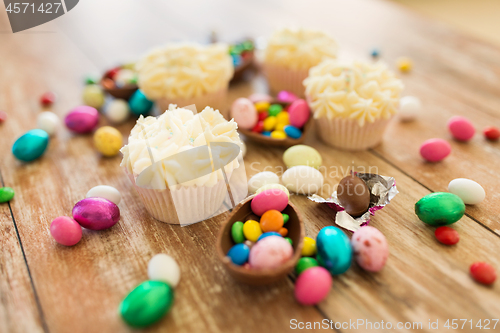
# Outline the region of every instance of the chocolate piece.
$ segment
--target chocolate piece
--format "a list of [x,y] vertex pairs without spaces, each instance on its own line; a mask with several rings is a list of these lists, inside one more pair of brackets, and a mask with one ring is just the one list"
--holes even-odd
[[337,188],[337,196],[340,203],[347,213],[353,217],[357,217],[362,215],[368,210],[370,202],[370,191],[368,187],[364,181],[359,178],[355,176],[351,175],[346,177],[341,180]]

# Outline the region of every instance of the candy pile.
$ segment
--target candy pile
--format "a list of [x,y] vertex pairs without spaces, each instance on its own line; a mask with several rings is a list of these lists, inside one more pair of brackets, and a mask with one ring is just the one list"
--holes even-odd
[[137,87],[137,74],[134,69],[136,64],[132,63],[127,65],[118,66],[106,71],[102,79],[101,84],[104,89],[110,89],[130,87],[131,88]]
[[241,71],[243,71],[251,65],[254,55],[254,51],[255,47],[252,40],[245,40],[245,41],[231,45],[230,45],[229,49],[229,53],[232,57],[234,69],[234,77],[237,78]]

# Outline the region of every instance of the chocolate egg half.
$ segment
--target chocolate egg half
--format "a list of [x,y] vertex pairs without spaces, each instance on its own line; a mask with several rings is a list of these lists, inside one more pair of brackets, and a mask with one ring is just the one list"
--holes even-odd
[[370,191],[368,187],[365,182],[358,177],[352,175],[346,177],[341,180],[337,188],[337,196],[341,205],[349,215],[356,217],[360,216],[368,210],[370,202]]

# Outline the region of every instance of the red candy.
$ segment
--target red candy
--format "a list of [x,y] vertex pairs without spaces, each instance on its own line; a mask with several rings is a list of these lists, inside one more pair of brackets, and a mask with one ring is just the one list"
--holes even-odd
[[486,139],[493,141],[495,141],[499,139],[500,137],[500,131],[498,128],[492,126],[484,128],[483,133]]
[[259,113],[258,114],[258,120],[261,121],[265,120],[268,116],[268,112],[267,111],[263,111]]
[[120,67],[116,67],[116,68],[111,69],[106,72],[104,76],[105,77],[114,80],[114,79],[116,75],[121,69]]
[[459,242],[460,237],[458,232],[455,230],[449,227],[445,226],[440,226],[442,227],[438,227],[435,231],[435,236],[440,243],[447,245],[453,245]]
[[257,125],[255,125],[255,126],[252,130],[253,132],[260,133],[264,130],[264,122],[262,121],[258,121]]
[[3,123],[5,120],[6,122],[7,116],[6,112],[2,111],[0,111],[0,123]]
[[473,263],[470,267],[470,272],[472,276],[477,282],[488,285],[493,284],[496,279],[496,274],[495,270],[490,264],[483,262],[475,262],[477,263]]
[[40,103],[44,106],[50,106],[55,102],[56,96],[55,94],[51,92],[47,92],[42,95],[40,99]]

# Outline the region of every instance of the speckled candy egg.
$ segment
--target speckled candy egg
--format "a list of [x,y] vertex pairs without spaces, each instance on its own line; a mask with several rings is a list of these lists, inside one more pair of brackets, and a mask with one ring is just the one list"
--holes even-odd
[[116,224],[120,218],[120,212],[118,206],[109,200],[102,198],[92,197],[94,198],[87,198],[80,201],[74,206],[72,213],[74,218],[82,227],[93,230],[101,230],[109,228]]
[[245,98],[237,98],[233,103],[231,107],[231,115],[236,123],[237,123],[239,128],[246,129],[252,129],[256,125],[258,120],[258,116],[257,111],[254,105],[249,99]]
[[100,86],[93,84],[89,84],[91,85],[86,85],[83,91],[82,100],[83,98],[83,103],[88,106],[95,108],[99,108],[104,104],[105,100],[104,92],[102,90]]
[[281,212],[287,207],[288,203],[288,197],[286,193],[282,191],[275,189],[268,189],[256,195],[252,200],[251,204],[251,208],[254,214],[261,216],[268,210],[277,210]]
[[45,131],[50,136],[52,136],[56,131],[59,126],[60,122],[60,120],[58,116],[54,113],[49,111],[45,111],[40,113],[37,117],[37,127],[40,129]]
[[105,126],[100,128],[95,132],[94,137],[94,144],[97,150],[103,155],[109,157],[117,155],[123,145],[123,138],[121,133],[116,129],[109,126]]
[[249,192],[254,193],[260,188],[265,185],[274,184],[279,184],[279,177],[274,173],[270,171],[263,171],[265,172],[260,172],[251,177],[248,182],[248,188]]
[[365,270],[373,272],[379,272],[384,266],[388,257],[389,253],[387,241],[384,235],[376,228],[369,226],[364,226],[357,230],[352,236],[351,243],[355,259],[359,266]]
[[282,176],[282,183],[289,191],[300,194],[310,194],[315,193],[319,191],[323,185],[324,178],[322,174],[315,168],[303,165],[299,165],[290,168],[285,171]]
[[83,134],[84,133],[88,133],[94,130],[98,123],[99,119],[99,114],[97,110],[93,107],[89,106],[80,106],[71,110],[69,114],[65,118],[65,123],[68,128],[69,129],[74,132]]
[[270,269],[279,267],[287,261],[293,256],[293,249],[289,242],[282,237],[274,236],[269,236],[257,242],[250,250],[249,262],[251,267],[255,269]]
[[148,115],[151,110],[153,106],[153,102],[147,99],[147,98],[144,93],[140,90],[136,90],[129,100],[129,106],[132,113],[138,116],[141,115]]
[[303,305],[315,305],[327,297],[332,285],[332,278],[329,272],[324,267],[311,267],[300,274],[296,281],[294,294],[298,302]]
[[118,124],[123,122],[127,120],[130,115],[130,110],[127,101],[120,99],[115,99],[109,103],[106,107],[104,113],[107,118],[113,123]]
[[317,248],[317,259],[320,266],[324,267],[333,275],[341,274],[347,271],[351,265],[352,255],[352,248],[349,239],[343,231],[336,227],[332,226],[327,226],[320,230],[317,236],[316,244]]
[[98,197],[106,199],[116,204],[117,206],[120,202],[121,200],[121,193],[115,188],[111,186],[103,185],[98,185],[89,190],[86,195],[86,198],[94,197]]
[[49,141],[49,135],[44,131],[40,129],[35,129],[29,131],[17,139],[12,147],[12,152],[15,157],[20,160],[26,162],[32,161],[42,156],[46,149],[48,145]]

